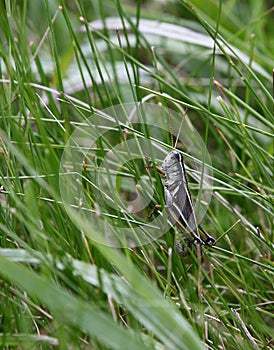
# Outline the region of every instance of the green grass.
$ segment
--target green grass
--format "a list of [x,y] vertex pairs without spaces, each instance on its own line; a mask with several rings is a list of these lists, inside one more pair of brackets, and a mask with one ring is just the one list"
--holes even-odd
[[[3,349],[205,349],[273,349],[274,328],[273,313],[273,124],[272,70],[273,66],[273,12],[269,1],[225,2],[180,1],[176,2],[87,1],[48,1],[31,2],[7,1],[0,4],[0,65],[1,77],[0,228],[0,344]],[[200,204],[213,194],[202,225],[217,241],[215,247],[205,249],[201,262],[195,254],[181,259],[173,250],[173,230],[158,238],[161,226],[165,224],[165,210],[156,212],[150,221],[147,216],[156,203],[164,208],[163,189],[164,180],[157,172],[165,156],[173,147],[180,129],[180,121],[187,118],[190,126],[183,125],[177,146],[184,154],[192,196]],[[124,229],[138,241],[150,234],[159,239],[137,247],[126,247]],[[137,123],[130,118],[134,103],[141,101],[157,105],[140,108]],[[129,204],[137,206],[136,196],[148,202],[137,214],[130,212]],[[205,179],[213,181],[201,192],[200,171]],[[110,230],[115,248],[109,245],[106,227]],[[177,119],[166,108],[177,113]]]

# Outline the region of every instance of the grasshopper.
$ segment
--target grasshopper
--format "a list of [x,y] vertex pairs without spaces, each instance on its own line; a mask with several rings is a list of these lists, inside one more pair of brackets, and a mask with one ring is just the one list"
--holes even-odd
[[[208,234],[202,227],[197,224],[190,193],[182,154],[176,150],[169,153],[164,160],[162,164],[162,171],[165,175],[166,179],[164,187],[164,196],[168,215],[169,223],[177,228],[177,233],[175,237],[174,249],[177,254],[183,256],[187,255],[188,251],[187,246],[191,247],[192,245],[200,247],[203,245],[213,246],[215,243],[215,239]],[[177,235],[182,234],[183,240]]]

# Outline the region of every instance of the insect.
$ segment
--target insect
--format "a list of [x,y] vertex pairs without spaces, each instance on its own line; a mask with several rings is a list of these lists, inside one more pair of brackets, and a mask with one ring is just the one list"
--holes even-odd
[[[197,225],[197,222],[194,211],[186,174],[184,164],[183,157],[180,152],[175,150],[167,155],[162,164],[162,170],[166,177],[164,188],[164,195],[168,216],[169,223],[177,229],[177,233],[175,237],[174,249],[178,255],[185,256],[188,252],[187,246],[192,248],[192,245],[200,247],[203,245],[213,246],[215,242],[214,238],[209,235],[201,226]],[[178,234],[182,235],[181,239]]]

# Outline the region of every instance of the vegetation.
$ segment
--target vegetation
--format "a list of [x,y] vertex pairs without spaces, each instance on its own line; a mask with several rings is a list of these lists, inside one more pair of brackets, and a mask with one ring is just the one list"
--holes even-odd
[[[249,0],[241,3],[233,1],[99,1],[7,1],[0,4],[1,131],[0,256],[0,345],[5,349],[241,349],[273,349],[273,272],[273,111],[272,80],[274,32],[273,9],[268,1]],[[184,259],[173,251],[174,230],[160,228],[166,221],[163,191],[164,179],[158,171],[166,154],[176,146],[184,155],[191,193],[197,206],[197,217],[204,212],[205,201],[212,195],[202,225],[217,241],[213,248],[204,247],[202,257],[193,250]],[[139,210],[137,199],[147,204]],[[162,209],[151,213],[158,203]],[[150,235],[157,239],[145,240]]]

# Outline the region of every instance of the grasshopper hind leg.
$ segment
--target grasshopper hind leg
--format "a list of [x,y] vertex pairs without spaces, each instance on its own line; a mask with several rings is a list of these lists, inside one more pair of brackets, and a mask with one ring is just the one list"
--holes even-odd
[[180,237],[176,234],[175,233],[174,244],[174,250],[179,256],[184,257],[188,255],[189,255],[189,249],[191,249],[194,243],[193,240],[190,239],[185,237]]
[[185,256],[189,255],[189,249],[194,249],[192,248],[199,249],[200,251],[202,256],[202,246],[204,245],[203,241],[197,238],[191,239],[187,237],[181,237],[177,234],[175,234],[174,245],[174,250],[178,255],[182,257],[187,257]]
[[175,235],[174,246],[174,250],[179,256],[184,257],[188,255],[188,251],[187,246],[189,246],[190,248],[191,242],[184,244],[180,238],[176,236]]

